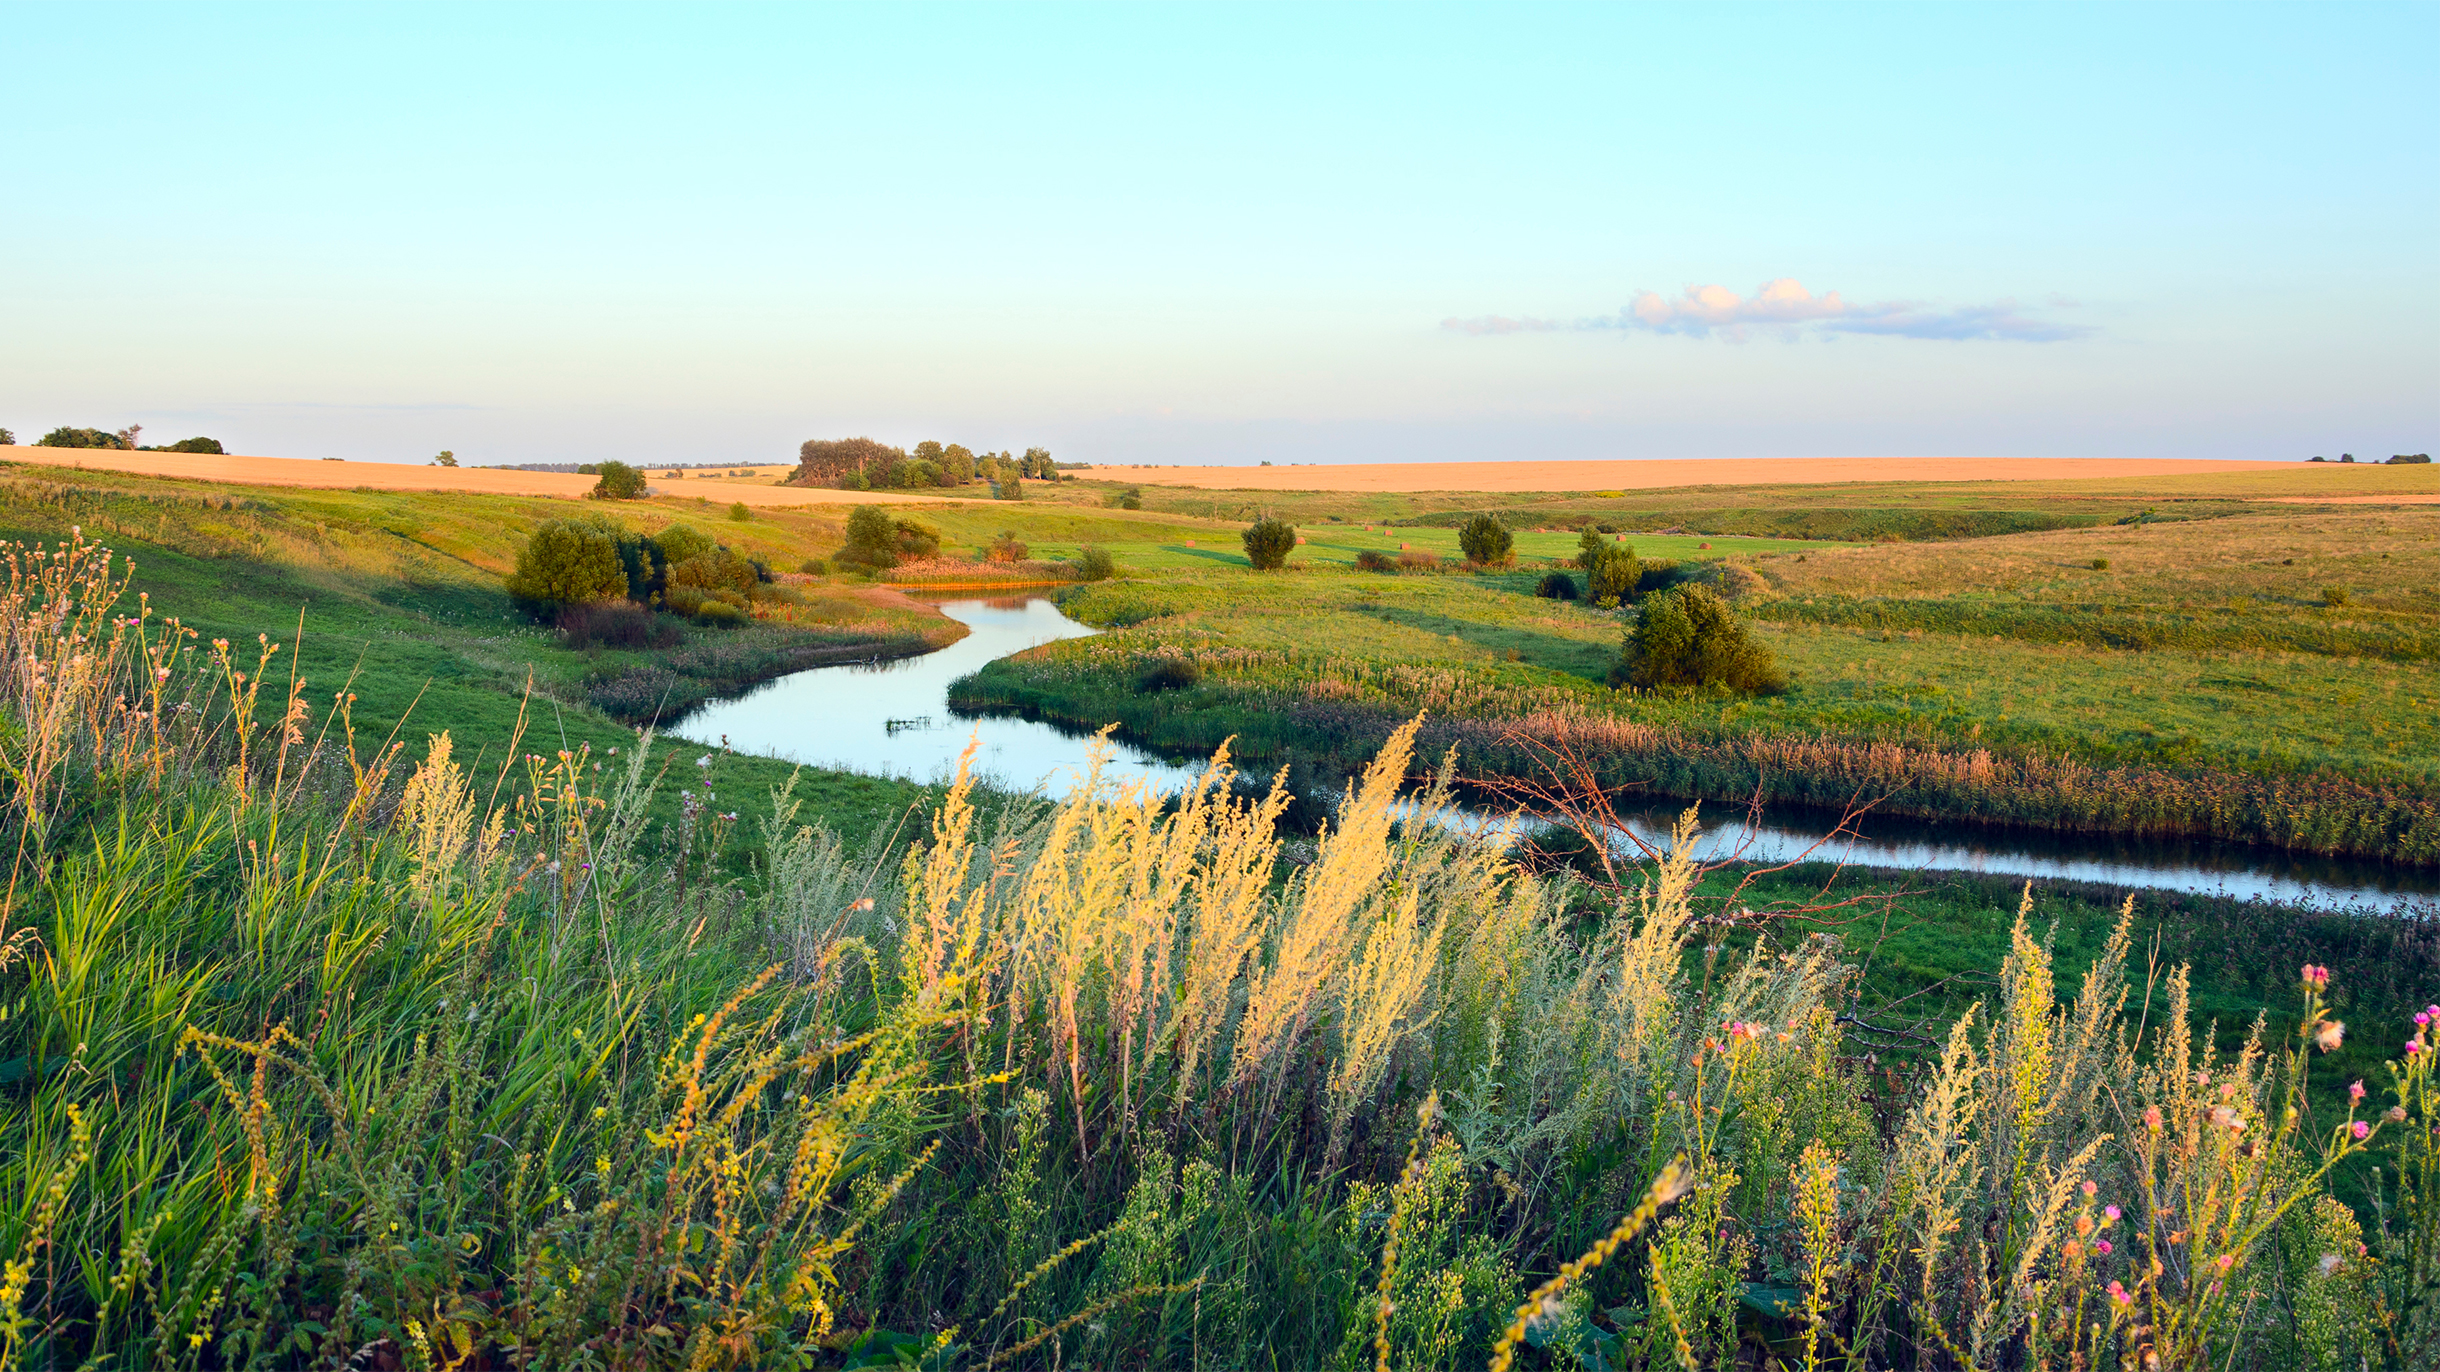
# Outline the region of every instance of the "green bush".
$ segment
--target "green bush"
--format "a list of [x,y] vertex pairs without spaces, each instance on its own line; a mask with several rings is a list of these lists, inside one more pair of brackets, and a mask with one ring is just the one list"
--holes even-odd
[[1200,682],[1201,674],[1198,664],[1183,658],[1165,657],[1155,662],[1139,675],[1136,685],[1138,693],[1152,694],[1189,688]]
[[2323,595],[2324,603],[2331,608],[2342,608],[2348,605],[2350,598],[2348,590],[2344,586],[2332,585],[2325,588]]
[[1566,601],[1575,601],[1578,597],[1578,589],[1574,578],[1564,571],[1554,571],[1545,575],[1537,585],[1535,593],[1538,597]]
[[1689,585],[1648,597],[1627,637],[1611,682],[1646,688],[1717,688],[1752,694],[1769,694],[1784,689],[1787,678],[1766,647],[1754,639],[1726,604],[1704,587]]
[[674,523],[652,539],[668,564],[673,565],[687,561],[713,549],[716,545],[712,538],[684,523]]
[[63,448],[120,449],[128,446],[111,433],[89,428],[74,428],[62,426],[51,431],[38,440],[36,446]]
[[730,521],[742,523],[751,521],[752,515],[751,510],[742,502],[733,502],[729,508],[727,516]]
[[1588,572],[1588,596],[1595,604],[1605,608],[1613,607],[1634,597],[1643,576],[1644,565],[1636,556],[1631,546],[1605,542],[1594,552]]
[[1106,549],[1089,545],[1081,548],[1074,562],[1080,579],[1086,581],[1100,581],[1109,579],[1115,572],[1114,556]]
[[1276,570],[1284,567],[1297,542],[1296,527],[1275,517],[1265,515],[1242,532],[1241,541],[1251,564],[1256,570]]
[[817,557],[808,557],[801,562],[798,569],[800,573],[811,575],[823,575],[828,573],[829,565],[824,559]]
[[1460,548],[1470,563],[1482,566],[1505,566],[1512,562],[1514,541],[1512,532],[1495,517],[1489,514],[1478,514],[1467,520],[1459,529],[1458,538]]
[[2105,557],[2096,557],[2091,560],[2091,566],[2093,570],[2100,571],[2108,570],[2110,566],[2110,560]]
[[163,446],[159,451],[219,455],[226,451],[218,440],[207,437],[197,436]]
[[596,499],[641,499],[648,493],[644,473],[634,467],[619,461],[605,461],[600,464],[599,477],[590,495]]
[[671,589],[686,588],[700,590],[707,594],[727,590],[748,601],[756,594],[760,581],[755,567],[749,560],[727,549],[715,548],[670,566],[668,580]]
[[1358,570],[1377,573],[1389,573],[1397,570],[1397,560],[1383,550],[1363,549],[1356,554],[1354,565]]
[[1013,531],[1003,530],[984,550],[987,560],[1004,563],[1024,562],[1029,555],[1030,549]]
[[629,580],[612,535],[590,521],[550,520],[539,527],[520,551],[516,566],[505,583],[509,594],[532,607],[621,599],[629,592]]
[[2398,454],[2387,459],[2385,465],[2425,465],[2430,463],[2432,458],[2427,454]]

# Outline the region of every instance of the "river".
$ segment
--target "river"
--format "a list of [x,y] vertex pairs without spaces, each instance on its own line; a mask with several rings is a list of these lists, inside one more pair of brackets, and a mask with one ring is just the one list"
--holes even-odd
[[[941,611],[969,627],[968,637],[933,653],[889,662],[822,667],[784,676],[728,699],[712,702],[669,727],[682,738],[808,764],[928,782],[946,776],[970,741],[977,745],[977,770],[1004,786],[1063,794],[1081,778],[1085,738],[1052,724],[1006,716],[958,717],[947,704],[949,684],[991,661],[1044,643],[1098,632],[1067,617],[1045,596],[1021,595],[940,600]],[[2063,835],[1867,815],[1859,837],[1823,842],[1831,823],[1803,811],[1771,812],[1749,827],[1741,807],[1714,805],[1718,820],[1701,837],[1702,853],[1777,862],[1811,851],[1817,860],[1913,871],[1959,871],[2221,895],[2285,904],[2440,917],[2440,871],[2289,854],[2235,844]],[[1201,770],[1116,741],[1104,775],[1182,787]],[[1647,841],[1662,839],[1681,804],[1669,801],[1621,815]]]

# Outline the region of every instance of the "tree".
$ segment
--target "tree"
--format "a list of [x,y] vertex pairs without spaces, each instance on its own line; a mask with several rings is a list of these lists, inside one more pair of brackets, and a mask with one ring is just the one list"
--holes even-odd
[[223,454],[225,450],[219,441],[208,437],[197,436],[182,440],[165,446],[161,451],[216,455]]
[[16,441],[12,432],[5,428],[0,428],[0,446],[14,446]]
[[442,450],[432,461],[431,465],[448,468],[456,468],[458,464],[453,452],[449,450]]
[[975,455],[962,445],[948,444],[940,451],[939,466],[952,484],[968,484],[976,478],[977,466]]
[[912,451],[912,457],[918,461],[930,462],[936,466],[942,465],[946,450],[939,441],[927,440],[917,443]]
[[1284,566],[1297,541],[1297,532],[1294,526],[1273,516],[1265,516],[1243,531],[1241,538],[1246,554],[1256,570],[1276,570]]
[[907,457],[903,451],[868,437],[857,437],[835,440],[808,440],[800,446],[799,469],[791,482],[802,485],[841,485],[850,475],[863,475],[869,480],[893,463]]
[[63,448],[114,449],[122,446],[115,436],[103,431],[87,428],[74,428],[62,426],[47,433],[38,441],[36,446]]
[[620,599],[628,593],[629,581],[612,536],[596,523],[551,519],[540,526],[519,552],[515,568],[505,584],[511,596],[536,607]]
[[1457,540],[1468,561],[1483,566],[1503,566],[1513,561],[1513,536],[1506,526],[1489,513],[1472,516],[1460,528]]
[[1609,608],[1632,599],[1642,576],[1642,566],[1631,546],[1606,542],[1597,549],[1587,570],[1589,598],[1598,606]]
[[1025,474],[1038,479],[1054,481],[1058,480],[1057,471],[1050,452],[1046,448],[1032,447],[1025,451],[1023,462]]
[[1597,530],[1589,528],[1581,532],[1576,563],[1579,569],[1588,573],[1592,572],[1603,550],[1613,545],[1608,537]]
[[643,472],[627,464],[613,460],[600,463],[600,474],[591,494],[595,499],[641,499],[647,494],[646,480]]
[[753,518],[750,509],[742,502],[733,502],[728,511],[728,518],[733,522],[748,522]]
[[898,560],[894,527],[889,517],[879,507],[864,505],[852,509],[846,524],[846,544],[834,560],[842,563],[876,569],[895,566]]
[[1714,688],[1753,694],[1771,694],[1785,688],[1787,678],[1766,647],[1754,639],[1726,604],[1701,585],[1689,585],[1648,596],[1627,635],[1620,660],[1612,672],[1612,685],[1626,683],[1645,688]]
[[136,450],[142,429],[141,424],[132,424],[116,432],[115,436],[119,449],[128,450]]
[[682,522],[673,524],[654,537],[653,541],[669,564],[673,565],[684,562],[709,551],[716,546],[713,538]]

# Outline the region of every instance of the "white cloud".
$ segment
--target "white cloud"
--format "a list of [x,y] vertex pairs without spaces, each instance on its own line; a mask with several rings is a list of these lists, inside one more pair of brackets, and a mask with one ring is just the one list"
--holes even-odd
[[[2091,329],[2025,316],[2013,302],[1944,308],[1903,301],[1860,304],[1847,301],[1836,290],[1815,296],[1792,277],[1765,282],[1747,297],[1719,285],[1687,286],[1676,299],[1644,290],[1616,314],[1570,322],[1500,316],[1444,319],[1441,328],[1477,336],[1533,331],[1614,330],[1646,332],[1702,338],[1716,334],[1741,342],[1757,327],[1775,328],[1792,339],[1803,332],[1863,334],[1949,341],[1983,340],[2053,342],[2085,336]],[[2071,304],[2053,296],[2054,305]]]

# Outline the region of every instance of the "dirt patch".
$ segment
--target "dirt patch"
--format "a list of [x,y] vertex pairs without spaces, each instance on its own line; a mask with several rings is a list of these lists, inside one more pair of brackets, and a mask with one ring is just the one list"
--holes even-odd
[[2246,461],[2061,458],[2057,459],[1894,457],[1370,464],[1281,467],[1177,467],[1097,466],[1078,475],[1094,481],[1220,489],[1368,492],[1597,492],[1686,487],[1891,482],[2034,481],[2284,470],[2296,464]]
[[[597,482],[593,476],[493,468],[412,466],[401,464],[229,455],[9,446],[0,448],[0,461],[256,486],[451,492],[573,499],[584,499]],[[654,496],[682,499],[691,496],[761,508],[872,503],[903,505],[928,500],[962,503],[989,503],[988,498],[919,495],[907,492],[863,492],[756,484],[746,479],[698,479],[652,480],[648,488]]]

